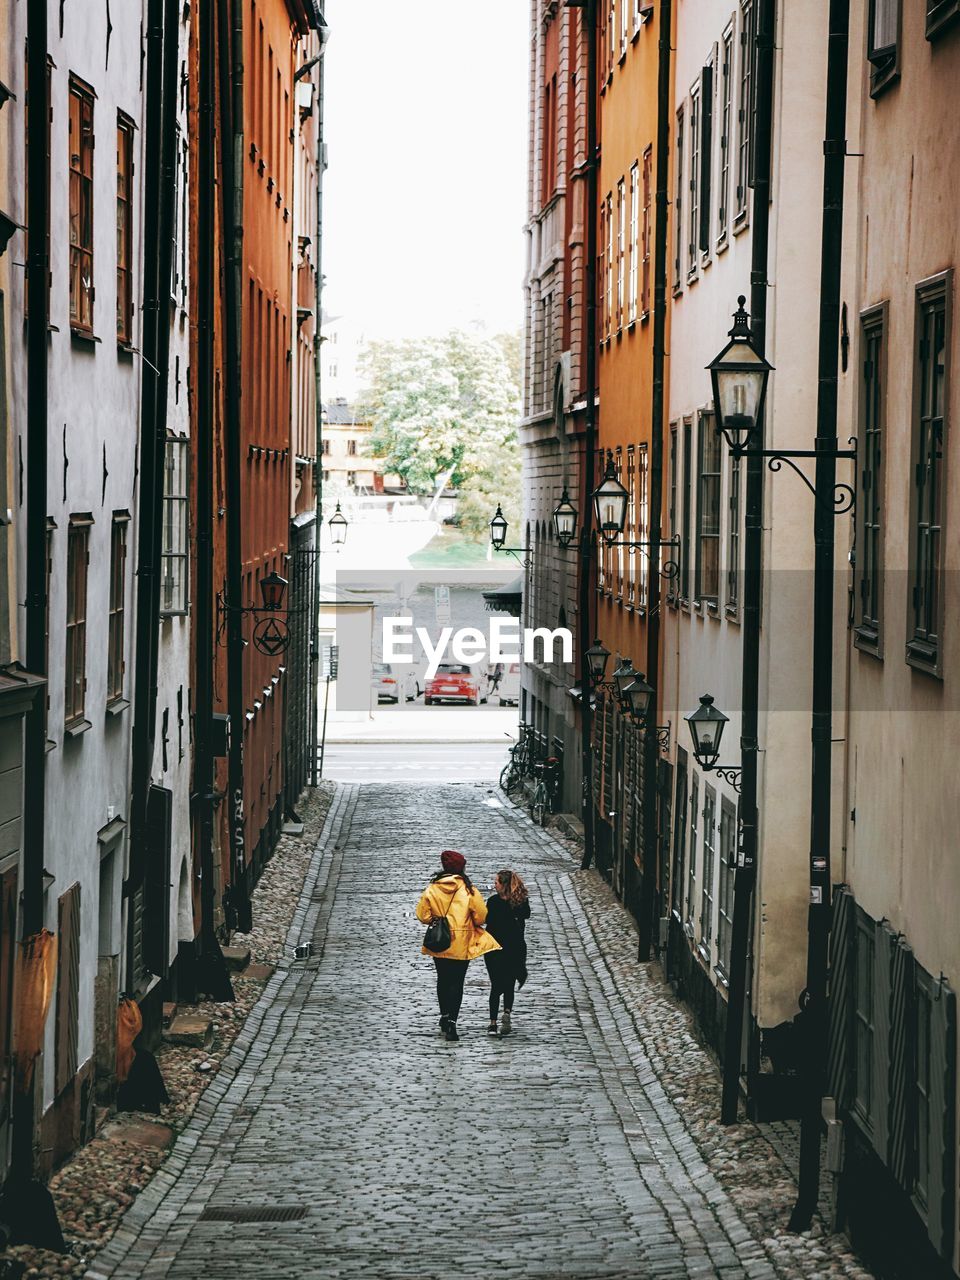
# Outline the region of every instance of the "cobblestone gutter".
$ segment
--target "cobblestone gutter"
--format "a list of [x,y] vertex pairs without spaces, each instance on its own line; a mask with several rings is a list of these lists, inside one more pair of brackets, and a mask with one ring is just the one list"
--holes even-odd
[[133,1111],[108,1118],[95,1137],[52,1176],[49,1184],[70,1253],[59,1255],[23,1246],[10,1248],[5,1255],[26,1264],[25,1277],[79,1276],[108,1241],[126,1211],[166,1159],[174,1138],[184,1130],[261,994],[273,968],[284,958],[291,924],[300,908],[303,887],[336,790],[332,782],[324,782],[306,794],[297,811],[305,825],[302,837],[282,836],[274,854],[266,865],[253,897],[253,932],[234,935],[234,943],[250,949],[250,973],[233,973],[234,1003],[203,1002],[188,1009],[213,1025],[213,1043],[206,1049],[164,1043],[158,1051],[158,1061],[171,1100],[158,1116]]

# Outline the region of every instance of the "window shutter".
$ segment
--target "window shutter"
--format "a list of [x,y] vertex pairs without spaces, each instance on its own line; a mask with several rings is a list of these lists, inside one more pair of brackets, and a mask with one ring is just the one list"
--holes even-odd
[[916,1125],[916,1024],[915,965],[913,951],[901,937],[894,948],[891,1007],[890,1126],[889,1141],[890,1167],[901,1186],[909,1192],[913,1181],[913,1137]]
[[881,1160],[886,1164],[888,1155],[890,1076],[890,1015],[893,955],[895,936],[887,923],[880,921],[875,928],[873,991],[873,1077],[871,1115],[871,1135],[874,1147]]
[[711,184],[712,160],[713,74],[713,65],[707,65],[702,69],[701,92],[701,150],[699,247],[702,252],[708,252],[710,247]]
[[934,998],[931,1004],[930,1055],[930,1107],[931,1127],[930,1138],[927,1227],[930,1241],[942,1256],[949,1257],[952,1251],[953,1239],[953,1217],[955,1104],[956,1010],[955,995],[943,980],[934,984]]
[[58,900],[58,944],[55,1049],[55,1093],[58,1097],[73,1081],[78,1065],[79,991],[80,907],[81,885],[75,884]]
[[848,890],[840,886],[834,893],[830,942],[830,982],[828,1048],[828,1089],[841,1109],[848,1110],[852,1104],[851,1071],[851,1014],[853,986],[854,901]]
[[[143,937],[143,959],[146,970],[159,976],[165,976],[167,961],[167,942],[171,872],[172,820],[173,792],[169,789],[151,785],[148,793],[146,823],[146,841],[147,847],[144,906],[142,921]],[[164,751],[167,733],[164,732]]]

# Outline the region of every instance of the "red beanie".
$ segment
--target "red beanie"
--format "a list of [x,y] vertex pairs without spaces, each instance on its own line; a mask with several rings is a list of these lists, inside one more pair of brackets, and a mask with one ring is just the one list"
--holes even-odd
[[465,857],[459,852],[451,850],[443,850],[440,856],[441,865],[446,872],[456,874],[463,873],[466,863]]

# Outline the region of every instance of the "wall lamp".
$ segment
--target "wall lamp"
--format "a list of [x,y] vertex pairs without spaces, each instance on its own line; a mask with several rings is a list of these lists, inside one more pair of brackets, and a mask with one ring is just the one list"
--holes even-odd
[[609,681],[604,678],[610,654],[598,638],[585,654],[590,675],[591,687],[594,692],[603,689],[612,693],[622,714],[647,731],[655,734],[660,748],[665,751],[669,750],[671,725],[659,726],[646,724],[656,690],[645,678],[643,673],[635,669],[630,658],[622,658],[620,664],[612,674]]
[[741,782],[741,767],[721,766],[717,764],[724,727],[730,718],[715,706],[712,695],[702,695],[697,709],[684,717],[690,729],[694,757],[705,773],[714,772],[730,784],[739,795]]

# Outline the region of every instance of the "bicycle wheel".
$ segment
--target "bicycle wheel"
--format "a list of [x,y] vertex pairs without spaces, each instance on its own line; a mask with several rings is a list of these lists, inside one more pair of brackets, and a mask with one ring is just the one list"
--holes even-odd
[[509,776],[506,787],[504,788],[509,796],[513,796],[522,789],[522,775],[518,769],[514,768]]
[[510,783],[513,770],[513,765],[512,761],[508,761],[504,766],[500,774],[499,783],[500,787],[505,791],[509,790]]
[[539,782],[535,791],[531,803],[531,817],[536,824],[542,826],[546,825],[547,802],[546,797],[546,791],[542,782]]

